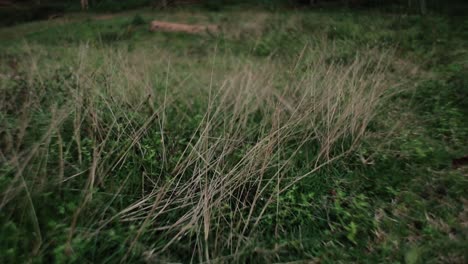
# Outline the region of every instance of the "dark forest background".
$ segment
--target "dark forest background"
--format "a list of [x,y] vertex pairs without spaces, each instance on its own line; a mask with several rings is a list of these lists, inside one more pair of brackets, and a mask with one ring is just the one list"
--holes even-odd
[[[62,15],[67,12],[76,12],[85,9],[90,12],[119,12],[144,7],[149,7],[154,9],[175,8],[183,8],[189,6],[192,8],[199,8],[211,11],[220,11],[224,9],[243,5],[256,6],[260,8],[273,9],[283,8],[302,9],[311,8],[315,9],[324,7],[329,8],[372,9],[377,9],[383,12],[418,14],[435,13],[456,16],[466,14],[468,10],[466,1],[462,0],[82,0],[6,0],[0,0],[0,25],[11,25],[24,22],[37,20],[54,18]],[[83,8],[85,4],[88,8]]]

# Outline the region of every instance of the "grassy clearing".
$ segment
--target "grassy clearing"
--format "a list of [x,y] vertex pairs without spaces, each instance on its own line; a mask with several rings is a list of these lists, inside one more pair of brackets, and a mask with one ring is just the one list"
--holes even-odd
[[[272,13],[259,10],[191,13],[185,9],[168,13],[144,11],[118,15],[102,20],[92,16],[73,15],[59,20],[32,23],[1,29],[0,129],[1,259],[7,262],[84,262],[274,262],[303,261],[434,262],[463,263],[466,259],[467,229],[466,170],[450,168],[451,159],[466,155],[468,138],[466,91],[466,25],[443,17],[426,18],[341,11]],[[222,34],[193,36],[179,33],[148,33],[146,23],[152,18],[177,22],[221,24]]]

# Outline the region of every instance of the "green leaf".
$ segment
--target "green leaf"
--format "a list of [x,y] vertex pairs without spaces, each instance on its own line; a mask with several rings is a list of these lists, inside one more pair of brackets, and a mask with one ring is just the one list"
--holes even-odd
[[413,247],[408,251],[406,252],[405,257],[405,263],[410,264],[415,264],[419,262],[420,252],[419,248],[417,247]]

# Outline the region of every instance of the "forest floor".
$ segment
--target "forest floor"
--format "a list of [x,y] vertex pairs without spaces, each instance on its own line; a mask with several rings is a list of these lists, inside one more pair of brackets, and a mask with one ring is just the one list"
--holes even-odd
[[[466,263],[468,254],[468,169],[463,159],[468,153],[468,18],[434,15],[422,16],[342,9],[330,10],[274,11],[233,9],[216,12],[187,9],[160,11],[143,9],[104,17],[98,14],[68,14],[60,18],[0,28],[0,263],[38,262],[109,263],[225,262],[254,263],[288,262],[309,263],[362,262],[393,263]],[[180,23],[219,25],[219,34],[188,34],[180,32],[149,32],[151,20]]]

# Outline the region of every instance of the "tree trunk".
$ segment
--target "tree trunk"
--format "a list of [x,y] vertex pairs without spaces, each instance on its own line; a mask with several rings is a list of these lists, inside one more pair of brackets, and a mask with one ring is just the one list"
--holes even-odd
[[88,0],[81,0],[81,9],[83,10],[87,10],[89,6]]
[[424,15],[427,13],[427,5],[426,0],[419,0],[420,12],[423,16]]

